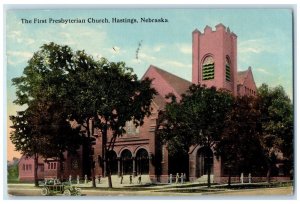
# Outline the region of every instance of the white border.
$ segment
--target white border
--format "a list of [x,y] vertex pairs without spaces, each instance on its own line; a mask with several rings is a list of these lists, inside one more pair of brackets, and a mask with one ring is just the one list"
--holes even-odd
[[[131,7],[138,8],[145,7],[162,8],[160,7],[169,8],[188,7],[221,8],[228,7],[235,8],[242,7],[261,8],[266,7],[279,8],[290,7],[292,6],[287,4],[294,4],[294,17],[295,21],[294,34],[294,47],[295,60],[294,69],[294,92],[295,112],[297,113],[298,101],[298,95],[296,92],[298,89],[297,79],[299,79],[299,72],[297,70],[297,62],[299,58],[299,52],[296,51],[299,46],[298,35],[299,21],[297,13],[298,7],[298,1],[294,0],[281,0],[277,1],[271,0],[262,0],[242,1],[231,0],[224,2],[216,0],[202,0],[200,4],[195,4],[195,1],[191,0],[169,0],[171,1],[153,0],[140,1],[136,0],[127,0],[124,5],[124,1],[118,0],[101,1],[101,6],[97,0],[67,0],[63,1],[59,0],[48,0],[44,1],[36,0],[2,0],[1,3],[2,7],[1,12],[1,20],[0,22],[2,30],[1,35],[4,43],[0,43],[3,54],[5,48],[4,31],[4,9],[13,8],[25,9],[58,8],[64,8],[68,7],[79,8],[89,8],[102,7],[111,8],[120,7],[118,8]],[[0,59],[3,65],[2,69],[0,69],[0,76],[3,76],[0,84],[4,93],[0,92],[1,101],[0,110],[0,122],[0,130],[4,130],[6,127],[6,111],[5,74],[6,74],[4,70],[5,60],[2,54]],[[229,198],[235,200],[219,200],[220,198],[216,201],[210,200],[202,201],[210,203],[212,202],[233,203],[241,203],[238,199],[242,199],[245,202],[253,203],[253,197],[248,197],[236,198],[233,197]],[[3,145],[3,142],[0,142],[0,147],[4,153],[4,155],[0,157],[1,164],[6,165],[6,149]],[[295,203],[299,194],[298,186],[296,184],[295,200],[289,200],[288,202]],[[49,202],[53,203],[52,198],[50,201],[46,200],[41,201],[39,200],[29,201],[30,197],[25,202]],[[144,202],[152,202],[158,198],[146,197],[144,199],[152,199],[141,201]],[[296,114],[295,117],[295,129],[299,125]],[[4,186],[1,186],[7,182],[1,182],[0,189],[2,195]],[[283,202],[282,200],[268,200],[272,203]],[[6,171],[6,168],[0,168],[0,174],[4,176],[3,170]],[[180,203],[183,201],[177,200],[172,200],[172,203]],[[297,162],[294,164],[298,164],[298,154],[295,154],[295,159]],[[125,198],[127,200],[121,201],[127,203],[132,203],[132,201]],[[19,200],[12,200],[15,202],[20,201],[24,204],[24,201],[17,199]],[[82,202],[79,200],[73,200],[70,202]],[[297,168],[295,172],[299,175],[299,169]],[[299,142],[295,143],[295,150],[299,143]],[[297,137],[297,131],[295,131],[295,140]],[[188,202],[203,202],[194,200]],[[108,202],[106,201],[97,201],[92,202]],[[2,138],[6,139],[6,133]],[[5,131],[0,131],[2,135]],[[167,201],[163,197],[164,203]],[[133,202],[142,202],[137,200],[136,200]],[[168,200],[173,199],[170,196]],[[267,200],[263,200],[264,204]],[[172,2],[172,5],[167,4]],[[251,199],[252,200],[245,200],[243,199]],[[5,202],[9,202],[6,199]],[[297,181],[298,176],[296,176]],[[273,199],[278,199],[277,197]]]

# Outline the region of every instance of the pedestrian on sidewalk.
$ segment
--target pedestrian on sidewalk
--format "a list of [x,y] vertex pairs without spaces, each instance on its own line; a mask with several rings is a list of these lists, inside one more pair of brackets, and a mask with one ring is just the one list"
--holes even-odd
[[121,184],[123,183],[123,175],[121,175],[120,185]]
[[100,184],[101,180],[101,175],[98,175],[98,184]]
[[138,184],[141,184],[141,173],[138,177]]
[[132,183],[132,177],[131,173],[129,177],[130,183],[131,185]]
[[175,182],[177,185],[179,177],[179,173],[176,174]]
[[84,183],[87,184],[87,175],[85,175],[85,178]]
[[77,184],[79,184],[79,175],[77,175]]

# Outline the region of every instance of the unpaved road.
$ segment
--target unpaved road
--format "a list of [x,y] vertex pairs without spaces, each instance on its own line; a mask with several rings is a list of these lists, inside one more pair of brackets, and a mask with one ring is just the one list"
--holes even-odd
[[[227,190],[215,192],[200,192],[202,193],[196,192],[185,193],[175,192],[157,192],[149,190],[131,191],[122,190],[116,191],[112,190],[112,191],[107,190],[103,191],[99,189],[82,189],[83,196],[128,196],[133,197],[150,196],[184,196],[184,197],[188,196],[195,197],[199,196],[199,198],[208,197],[224,196],[225,197],[230,196],[234,197],[236,196],[240,197],[245,196],[249,197],[254,196],[269,196],[274,196],[275,199],[277,195],[278,196],[283,196],[287,198],[293,196],[293,187],[289,187],[267,188],[252,189],[234,190]],[[9,187],[8,190],[9,198],[21,196],[41,196],[40,189],[34,188],[35,187],[29,188],[19,188],[15,186],[13,187]],[[60,196],[62,195],[57,195]]]

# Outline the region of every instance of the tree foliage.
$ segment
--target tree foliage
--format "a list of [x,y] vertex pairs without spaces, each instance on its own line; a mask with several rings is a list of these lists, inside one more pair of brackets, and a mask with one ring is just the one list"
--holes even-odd
[[78,129],[71,128],[70,122],[68,121],[63,99],[67,97],[66,67],[70,60],[70,49],[66,46],[59,46],[52,43],[47,45],[43,45],[39,51],[35,52],[33,56],[29,61],[23,72],[23,75],[12,80],[17,89],[16,93],[17,99],[13,102],[18,105],[24,105],[26,110],[20,112],[15,116],[10,116],[12,123],[13,132],[11,134],[10,138],[17,151],[28,157],[33,157],[35,161],[35,185],[38,185],[37,180],[37,162],[39,157],[58,159],[61,163],[64,159],[63,152],[67,151],[74,153],[78,148],[81,141]]
[[[264,169],[265,163],[264,157],[259,137],[260,137],[260,112],[259,105],[255,97],[244,96],[242,97],[236,97],[233,104],[230,112],[227,116],[224,122],[225,126],[223,133],[222,132],[220,140],[217,144],[216,149],[217,156],[221,158],[224,170],[223,170],[226,175],[228,175],[228,184],[230,185],[232,175],[236,176],[243,172],[244,173],[252,173],[253,176]],[[257,157],[262,158],[258,160]]]
[[[227,114],[230,110],[233,99],[233,96],[228,92],[224,90],[218,90],[214,87],[208,88],[205,86],[192,84],[186,93],[182,95],[182,99],[178,102],[176,101],[176,97],[172,94],[167,97],[171,99],[171,102],[167,104],[165,112],[161,114],[159,135],[168,145],[171,154],[179,148],[183,148],[186,153],[191,145],[199,145],[205,147],[206,150],[211,150],[219,140],[224,128],[224,121]],[[210,185],[210,176],[208,176],[208,185]],[[209,171],[207,175],[211,175]]]
[[[104,145],[105,151],[103,157],[105,161],[109,161],[108,157],[105,153],[113,150],[116,138],[125,133],[125,126],[127,121],[132,121],[137,126],[143,125],[144,116],[150,116],[150,111],[152,99],[156,93],[155,89],[151,88],[151,80],[147,78],[143,80],[138,80],[132,69],[126,66],[125,62],[110,62],[105,59],[96,62],[89,56],[82,52],[77,52],[77,56],[74,63],[78,69],[68,69],[69,92],[73,94],[70,101],[69,99],[68,107],[70,118],[75,120],[80,124],[86,127],[88,136],[90,135],[89,128],[89,121],[91,118],[94,122],[94,126],[100,129],[104,138]],[[108,131],[111,131],[112,135],[108,142]],[[110,178],[110,172],[108,172],[109,178],[109,185],[112,186]]]
[[279,86],[272,88],[265,84],[263,84],[258,88],[259,97],[258,99],[260,107],[261,115],[261,123],[262,127],[260,139],[268,162],[268,171],[267,175],[269,182],[270,180],[272,166],[274,166],[277,161],[277,158],[281,158],[280,154],[283,153],[283,156],[281,160],[285,159],[290,162],[290,164],[292,167],[293,157],[293,106],[290,99],[285,92],[282,86]]
[[[55,151],[62,159],[62,153],[67,150],[70,151],[77,148],[77,138],[73,134],[75,130],[70,130],[70,121],[74,121],[78,124],[85,128],[87,138],[92,137],[91,132],[92,128],[96,127],[100,129],[104,138],[104,147],[108,151],[113,149],[116,138],[125,132],[125,125],[126,121],[133,121],[136,126],[142,125],[144,117],[150,115],[150,110],[151,100],[157,92],[151,87],[151,80],[147,78],[143,80],[138,80],[132,69],[126,66],[125,62],[110,62],[103,58],[100,60],[95,60],[83,51],[79,51],[73,52],[69,46],[61,46],[54,43],[50,43],[42,46],[40,50],[36,52],[30,60],[24,70],[23,76],[13,79],[13,83],[17,88],[17,100],[14,102],[19,105],[27,105],[28,109],[26,111],[31,121],[30,131],[34,131],[28,136],[32,139],[33,135],[46,138],[38,141],[45,142],[51,141],[45,155],[55,156]],[[111,131],[113,136],[106,147],[106,142],[108,131]],[[92,119],[94,123],[94,127],[89,126]],[[87,144],[87,149],[91,150],[91,144]],[[29,122],[27,120],[25,126],[28,126]],[[38,151],[39,154],[44,154],[44,152]],[[91,164],[95,161],[93,157]],[[94,178],[92,179],[95,187]],[[92,173],[94,177],[93,168]]]
[[[72,58],[71,49],[67,46],[60,46],[53,43],[43,45],[39,51],[35,52],[32,58],[28,61],[28,65],[24,68],[23,76],[12,79],[13,83],[17,88],[16,94],[18,98],[13,102],[19,105],[27,105],[26,111],[20,112],[18,116],[11,116],[15,130],[12,135],[12,140],[15,145],[17,150],[28,156],[32,156],[32,151],[46,157],[61,157],[62,152],[67,150],[73,152],[77,149],[80,142],[79,133],[78,129],[72,129],[70,124],[67,118],[68,114],[65,107],[65,100],[68,96],[68,85],[66,76],[68,72],[68,68],[71,63]],[[26,148],[24,148],[24,144],[20,140],[27,143]],[[23,132],[20,128],[24,128]]]

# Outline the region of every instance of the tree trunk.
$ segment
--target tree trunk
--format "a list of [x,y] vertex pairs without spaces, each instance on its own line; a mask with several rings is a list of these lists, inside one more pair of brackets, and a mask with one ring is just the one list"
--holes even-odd
[[90,138],[91,138],[90,125],[90,118],[88,118],[86,122],[87,128],[87,134],[89,141],[88,147],[90,164],[91,170],[92,183],[92,187],[96,188],[94,187],[96,187],[95,175],[94,164],[94,158],[93,160],[94,155],[89,155],[91,154],[92,146]]
[[[96,187],[96,181],[95,181],[95,170],[94,170],[94,167],[92,166],[92,186],[95,188]],[[92,164],[93,165],[93,164]]]
[[229,169],[228,181],[228,185],[230,188],[231,184],[231,169]]
[[208,174],[207,183],[209,189],[211,186],[210,173],[211,175],[211,164],[209,164],[208,167]]
[[107,150],[108,152],[107,145],[107,125],[104,126],[106,127],[104,127],[102,132],[103,136],[103,150],[104,148],[103,156],[105,160],[106,164],[106,167],[105,172],[107,169],[106,175],[107,173],[108,181],[108,186],[109,188],[113,188],[112,183],[111,173],[110,168],[110,160],[107,156]]
[[108,187],[111,188],[112,188],[112,183],[111,172],[110,163],[111,165],[110,161],[110,157],[108,160],[107,158],[107,169],[108,183]]
[[63,153],[60,153],[59,163],[60,165],[60,174],[59,176],[61,179],[62,182],[64,178],[63,179],[64,171],[63,164],[64,158]]
[[38,154],[35,154],[34,157],[34,182],[36,187],[40,186],[39,185],[38,180],[38,173],[37,175],[38,169]]
[[269,163],[268,167],[267,176],[267,182],[270,183],[271,183],[271,166]]

